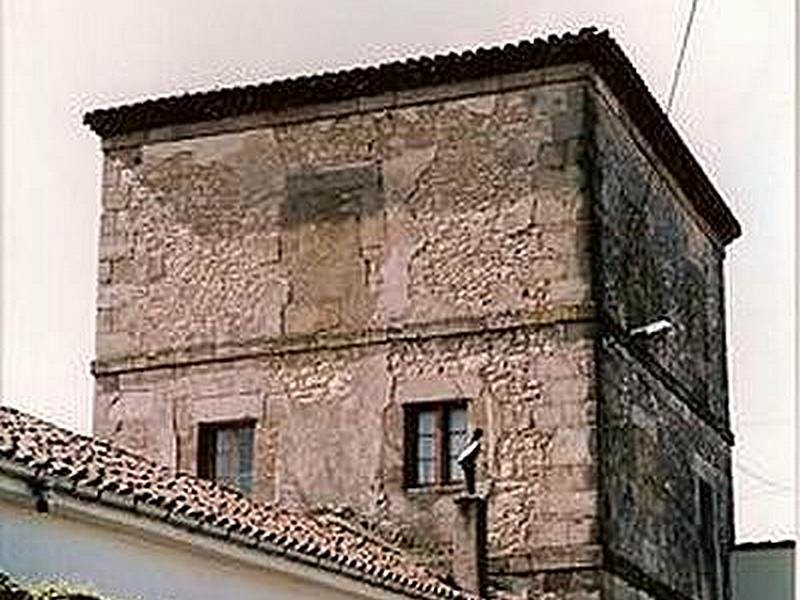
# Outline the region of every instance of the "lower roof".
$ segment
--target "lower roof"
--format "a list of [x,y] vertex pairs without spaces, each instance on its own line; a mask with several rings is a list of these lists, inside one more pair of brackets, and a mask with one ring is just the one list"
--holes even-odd
[[373,536],[364,535],[342,519],[254,501],[236,490],[183,473],[174,473],[168,468],[100,439],[74,433],[10,407],[0,407],[0,472],[4,464],[29,474],[34,488],[59,490],[82,501],[106,503],[142,516],[188,527],[201,535],[230,536],[269,554],[279,553],[286,558],[327,571],[339,574],[416,598],[471,599],[472,595],[444,583],[436,574],[416,564],[399,549]]

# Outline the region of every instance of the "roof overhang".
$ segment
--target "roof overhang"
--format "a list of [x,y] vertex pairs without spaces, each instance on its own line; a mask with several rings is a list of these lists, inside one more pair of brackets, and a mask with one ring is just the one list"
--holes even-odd
[[93,500],[78,497],[51,486],[42,486],[34,472],[12,462],[0,460],[0,500],[33,509],[41,502],[45,502],[47,514],[96,527],[104,527],[154,543],[182,550],[193,555],[206,554],[210,560],[221,559],[234,564],[270,571],[325,588],[331,588],[355,597],[377,600],[409,600],[409,595],[371,584],[356,575],[338,573],[319,562],[315,564],[301,557],[295,557],[285,550],[277,547],[270,549],[261,544],[255,545],[247,541],[212,535],[175,520],[158,519],[145,512],[137,511],[127,499],[119,498],[118,504],[109,498]]
[[709,225],[723,247],[741,235],[740,225],[620,47],[606,31],[598,33],[593,27],[579,32],[490,48],[418,58],[309,76],[272,81],[266,83],[162,98],[113,108],[96,110],[85,115],[84,122],[105,141],[149,130],[217,121],[263,113],[272,113],[314,105],[333,104],[473,81],[513,75],[567,65],[589,64],[616,98],[653,151],[684,191],[698,213]]

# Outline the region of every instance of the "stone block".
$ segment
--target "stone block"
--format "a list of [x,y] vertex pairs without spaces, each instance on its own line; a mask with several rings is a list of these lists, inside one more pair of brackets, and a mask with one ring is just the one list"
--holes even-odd
[[462,375],[442,375],[434,377],[411,379],[399,379],[396,384],[396,398],[401,402],[428,401],[436,401],[458,399],[469,399],[479,397],[484,382],[475,375],[464,374]]
[[120,237],[114,237],[110,238],[101,238],[99,243],[98,260],[113,260],[122,258],[128,255],[130,251],[129,245],[125,239]]
[[545,381],[543,395],[549,402],[561,405],[573,403],[581,404],[587,401],[590,397],[591,383],[590,377],[578,376],[573,377],[559,378],[550,379]]
[[494,113],[497,102],[497,96],[493,94],[484,94],[464,99],[456,102],[456,106],[462,107],[473,114],[485,117],[492,115]]
[[552,282],[548,290],[548,299],[553,305],[568,304],[576,305],[579,304],[585,304],[591,301],[591,286],[590,281],[584,278],[578,276],[556,280]]
[[573,522],[567,524],[567,543],[576,546],[582,546],[598,542],[598,531],[597,520],[593,518],[573,520]]
[[[283,322],[285,317],[288,323],[290,317],[286,309],[290,294],[289,285],[283,281],[273,281],[266,289],[260,303],[255,309],[253,318],[255,330],[262,336],[271,337],[278,336],[284,333],[284,329],[287,325]],[[291,318],[300,321],[295,321],[295,326],[302,330],[303,325],[300,323],[304,317],[298,312],[291,313]]]
[[547,504],[549,511],[562,517],[569,522],[573,523],[577,520],[598,515],[597,497],[597,490],[576,490],[572,491],[554,491],[547,497]]
[[117,187],[104,187],[102,191],[101,198],[102,207],[104,211],[112,211],[123,210],[128,207],[130,200],[130,190],[121,185]]
[[595,454],[594,447],[594,429],[587,428],[562,427],[556,430],[551,455],[551,459],[554,464],[572,465],[585,464],[591,463]]
[[[174,437],[172,429],[172,408],[169,404],[161,402],[153,390],[147,391],[123,391],[115,401],[108,404],[107,419],[115,443],[132,451],[143,454],[160,464],[174,468],[175,454]],[[156,422],[159,427],[153,427]]]
[[561,407],[557,404],[551,403],[547,403],[536,407],[534,410],[534,422],[536,427],[541,428],[553,428],[562,425],[562,412]]
[[549,225],[562,223],[566,223],[573,227],[576,208],[578,204],[578,197],[571,189],[548,189],[546,188],[535,192],[535,205],[533,219],[536,225]]
[[566,402],[559,405],[560,411],[559,420],[562,425],[568,427],[590,426],[595,424],[596,420],[596,405],[592,402]]
[[530,546],[534,548],[541,547],[561,546],[567,544],[567,532],[568,530],[566,522],[557,520],[545,521],[538,523],[536,527],[532,528],[529,540]]
[[392,197],[400,199],[406,198],[415,187],[420,176],[432,163],[436,155],[436,148],[433,144],[427,147],[406,149],[401,155],[385,161],[382,168],[383,180],[386,192]]
[[534,258],[531,262],[531,273],[538,279],[551,281],[561,279],[567,276],[568,272],[568,263],[560,258]]
[[97,283],[101,285],[106,285],[111,282],[112,272],[111,261],[107,260],[100,260],[98,264]]
[[127,286],[121,285],[98,285],[97,294],[97,308],[110,308],[122,306],[131,290]]
[[564,143],[552,142],[545,142],[540,145],[537,160],[538,163],[545,168],[555,170],[562,170],[567,164],[568,157],[567,152],[567,148]]
[[537,358],[534,364],[536,378],[541,381],[545,382],[549,385],[558,380],[563,379],[576,380],[584,376],[583,368],[586,357],[581,353],[573,352],[561,353],[544,356]]
[[96,350],[98,358],[107,359],[113,357],[119,357],[129,355],[135,353],[135,339],[129,332],[118,332],[110,333],[98,332],[96,339]]
[[114,330],[113,310],[108,308],[101,308],[97,310],[96,328],[97,332],[105,334],[110,333]]
[[532,225],[532,213],[534,201],[532,196],[528,195],[521,198],[509,206],[501,208],[501,212],[497,222],[497,228],[500,233],[504,235],[511,235],[526,229]]
[[382,247],[385,242],[385,219],[382,211],[361,217],[359,230],[360,236],[360,245],[362,249],[378,247]]
[[[111,261],[111,276],[113,284],[130,284],[134,282],[134,274],[133,261],[126,255],[112,260]],[[153,266],[156,260],[160,258],[160,255],[147,257],[148,273],[154,270]]]
[[113,211],[104,211],[100,217],[100,238],[113,238],[117,232],[117,229],[115,225],[115,221],[116,213]]

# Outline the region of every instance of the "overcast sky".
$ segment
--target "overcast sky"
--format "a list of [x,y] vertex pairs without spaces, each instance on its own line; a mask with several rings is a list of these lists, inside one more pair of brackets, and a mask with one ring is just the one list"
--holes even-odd
[[[88,367],[93,354],[95,284],[101,156],[98,140],[80,121],[87,109],[163,95],[377,62],[389,59],[511,41],[592,25],[611,29],[660,102],[665,100],[691,0],[535,0],[516,1],[420,0],[309,0],[305,2],[246,0],[3,0],[2,153],[2,394],[4,401],[84,432],[91,428],[92,381]],[[700,0],[672,119],[743,225],[744,236],[730,248],[728,266],[729,345],[733,423],[736,436],[735,463],[737,536],[742,540],[786,538],[794,531],[795,432],[794,385],[794,9],[790,0]]]

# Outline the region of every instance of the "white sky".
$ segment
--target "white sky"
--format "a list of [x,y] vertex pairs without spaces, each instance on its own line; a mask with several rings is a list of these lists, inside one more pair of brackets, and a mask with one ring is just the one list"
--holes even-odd
[[[275,0],[3,0],[2,155],[2,381],[4,401],[84,432],[90,428],[96,261],[101,155],[97,138],[80,123],[85,110],[155,96],[325,70],[407,56],[517,40],[592,24],[610,28],[659,100],[664,103],[691,0],[615,0],[559,0],[471,2],[463,0],[308,0],[304,3]],[[728,276],[729,340],[733,423],[737,441],[735,456],[737,538],[744,541],[793,537],[795,463],[794,292],[794,8],[789,0],[700,0],[673,114],[674,122],[743,225],[744,235],[729,251]]]

